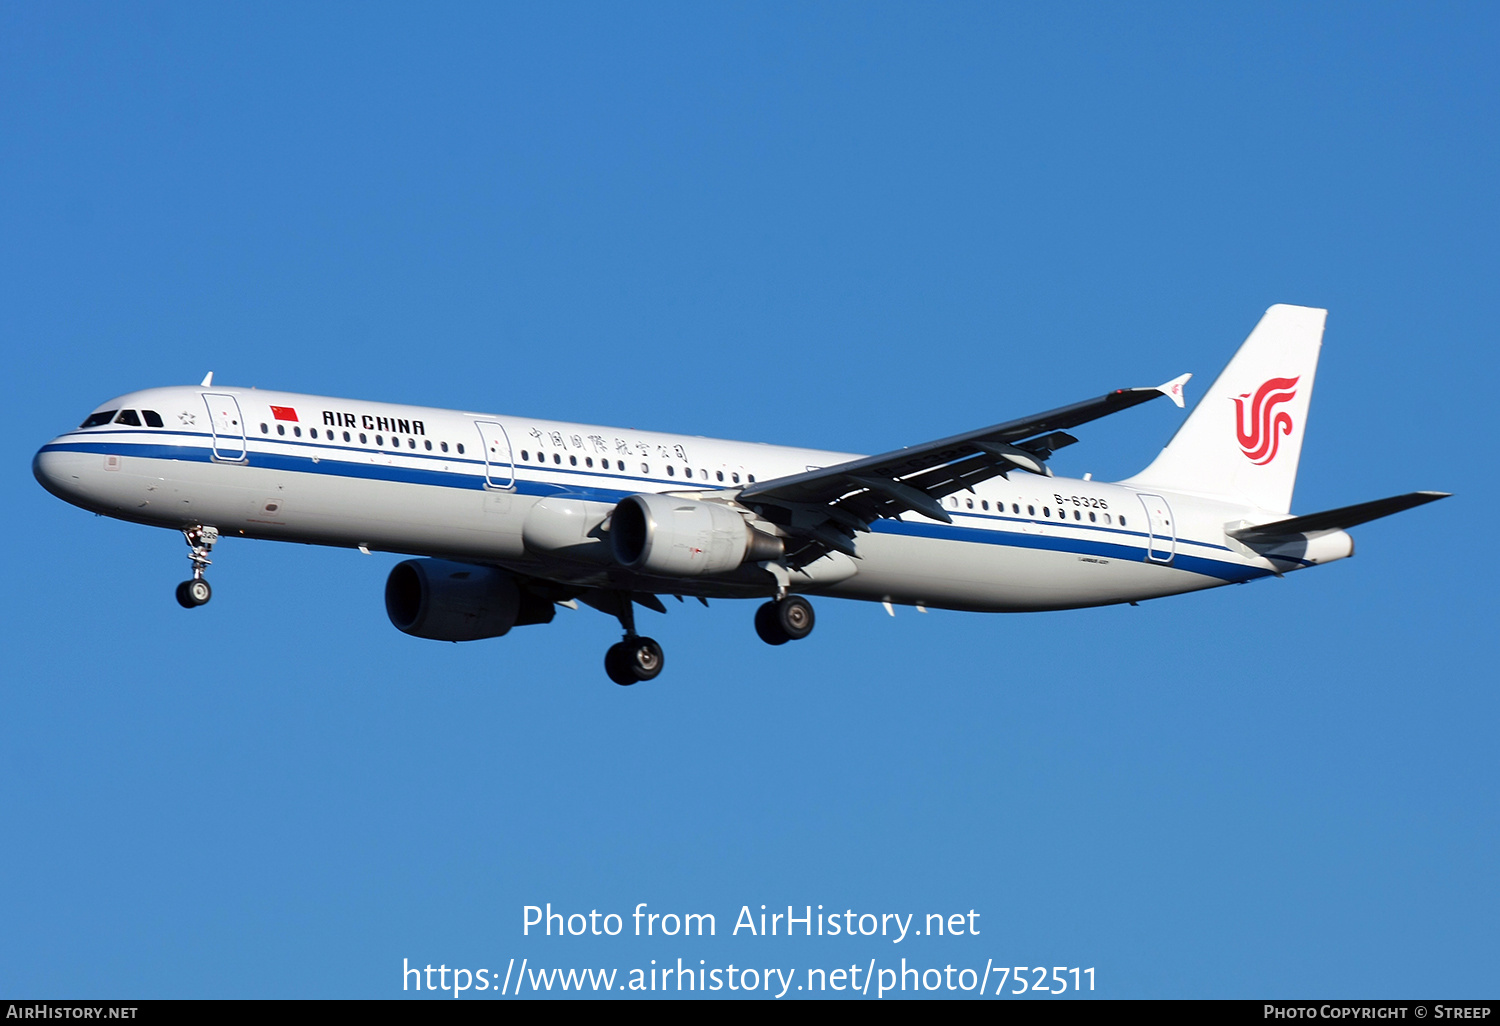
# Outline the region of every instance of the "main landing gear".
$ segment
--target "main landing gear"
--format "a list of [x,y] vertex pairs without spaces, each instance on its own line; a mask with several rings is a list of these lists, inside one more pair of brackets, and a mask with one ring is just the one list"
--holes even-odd
[[618,685],[626,686],[653,679],[660,673],[664,665],[664,654],[660,644],[653,639],[634,635],[627,635],[625,639],[609,648],[606,653],[605,664],[607,675]]
[[184,529],[183,533],[191,551],[188,557],[193,567],[192,578],[179,584],[176,590],[176,600],[185,608],[194,608],[205,604],[212,598],[212,590],[204,575],[204,571],[211,563],[208,556],[219,535],[216,528],[202,525]]
[[616,592],[617,605],[613,610],[625,633],[624,639],[607,650],[605,660],[606,673],[612,681],[621,686],[627,686],[653,679],[659,675],[664,665],[664,654],[661,645],[653,639],[637,635],[635,629],[633,601],[629,593]]
[[771,645],[780,645],[807,637],[813,630],[815,623],[814,611],[810,602],[798,595],[790,595],[783,598],[765,603],[757,609],[754,621],[756,631],[762,640]]
[[[624,686],[655,679],[664,667],[664,655],[661,645],[653,639],[636,635],[632,599],[628,593],[618,592],[611,603],[598,607],[617,616],[624,631],[624,639],[608,649],[605,658],[606,673],[614,683]],[[815,615],[811,603],[799,595],[788,595],[761,605],[754,616],[755,629],[762,640],[771,645],[780,645],[807,637],[815,626]]]

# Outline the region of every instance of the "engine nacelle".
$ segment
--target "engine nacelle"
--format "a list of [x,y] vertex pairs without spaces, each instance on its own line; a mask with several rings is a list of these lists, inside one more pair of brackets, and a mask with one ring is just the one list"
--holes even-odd
[[610,520],[609,537],[616,561],[630,570],[659,576],[690,577],[729,572],[746,563],[778,558],[784,553],[783,540],[750,527],[739,513],[724,505],[643,492],[623,499],[616,507]]
[[475,640],[503,636],[514,626],[550,622],[555,614],[554,603],[523,589],[512,575],[496,568],[429,558],[407,560],[394,566],[386,582],[385,605],[392,624],[407,634],[432,640],[453,641]]

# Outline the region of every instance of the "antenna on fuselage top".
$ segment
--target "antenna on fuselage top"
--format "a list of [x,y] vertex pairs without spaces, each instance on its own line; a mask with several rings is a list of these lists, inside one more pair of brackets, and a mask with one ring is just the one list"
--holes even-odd
[[201,383],[200,387],[212,387],[213,372],[210,370]]

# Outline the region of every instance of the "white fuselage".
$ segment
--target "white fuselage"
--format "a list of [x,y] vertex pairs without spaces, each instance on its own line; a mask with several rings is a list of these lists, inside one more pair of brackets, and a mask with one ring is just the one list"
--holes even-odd
[[[524,575],[580,587],[621,587],[621,568],[611,565],[603,532],[616,502],[633,493],[662,493],[700,497],[855,459],[853,454],[247,389],[173,387],[130,393],[98,409],[152,411],[163,426],[110,423],[63,433],[36,453],[34,473],[51,492],[78,506],[113,517],[173,529],[212,524],[222,535],[382,550],[500,566]],[[790,591],[963,610],[1015,611],[1071,608],[1146,599],[1264,577],[1351,554],[1349,535],[1338,530],[1300,548],[1267,557],[1232,541],[1224,529],[1284,516],[1188,494],[1144,494],[1126,484],[1046,477],[1016,471],[942,500],[952,525],[914,513],[877,521],[857,538],[858,560],[835,552],[790,575]],[[773,594],[776,578],[752,567],[728,576],[626,582],[639,591],[744,598]],[[545,499],[564,500],[585,520],[582,544],[565,549],[528,525],[528,514]]]

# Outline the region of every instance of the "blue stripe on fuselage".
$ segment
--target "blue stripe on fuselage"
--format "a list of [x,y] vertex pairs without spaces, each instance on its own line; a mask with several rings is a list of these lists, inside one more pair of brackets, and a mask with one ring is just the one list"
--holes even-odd
[[[1118,541],[1033,534],[936,523],[883,519],[870,524],[872,533],[1074,553],[1135,562],[1144,561],[1145,549]],[[246,459],[233,464],[271,470],[482,491],[488,486],[485,475],[478,473],[352,462],[337,458],[313,459],[314,454],[295,456],[246,448]],[[207,446],[91,440],[48,443],[39,452],[76,452],[207,463],[219,463]],[[1225,581],[1246,581],[1274,575],[1271,571],[1238,563],[1185,554],[1179,550],[1183,544],[1220,549],[1225,547],[1178,538],[1178,549],[1172,561],[1160,565]],[[611,505],[638,491],[528,480],[517,475],[511,489],[518,494],[538,496],[564,495]],[[483,461],[436,454],[393,452],[276,441],[328,452],[346,451],[484,468]],[[1144,533],[1090,524],[1057,524],[1006,517],[974,515],[973,519],[1020,523],[1029,522],[1055,530],[1061,526],[1109,537],[1147,538]],[[549,466],[546,473],[599,478],[598,472]],[[657,487],[669,483],[658,479],[610,475],[609,481],[639,482]],[[691,486],[685,481],[680,484],[695,491],[723,490],[721,486]],[[196,435],[207,443],[211,436]],[[518,469],[532,469],[523,463]]]

